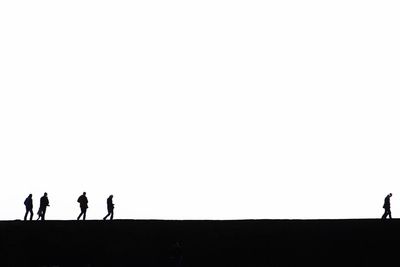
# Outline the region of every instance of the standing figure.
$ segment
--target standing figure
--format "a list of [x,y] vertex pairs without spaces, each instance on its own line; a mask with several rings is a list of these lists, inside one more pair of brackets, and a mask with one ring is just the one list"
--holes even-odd
[[82,192],[84,193],[78,198],[77,202],[81,203],[80,204],[80,206],[81,212],[77,218],[77,220],[79,220],[83,214],[83,220],[87,219],[86,218],[86,212],[88,208],[88,200],[86,196],[86,192]]
[[50,206],[49,203],[49,202],[46,191],[43,196],[40,199],[40,204],[39,209],[37,215],[38,213],[38,219],[36,220],[42,219],[40,220],[45,220],[45,216],[47,207]]
[[385,211],[382,217],[382,219],[386,219],[388,215],[390,219],[392,219],[390,207],[390,198],[392,197],[392,193],[391,193],[385,197],[383,208],[385,209]]
[[105,220],[111,215],[110,220],[113,220],[114,211],[113,196],[114,195],[110,195],[107,200],[107,206],[108,214],[102,219]]
[[33,205],[32,194],[28,194],[30,195],[25,199],[24,204],[26,208],[26,212],[24,217],[24,221],[28,220],[27,219],[27,216],[29,212],[30,214],[30,220],[32,220],[33,216]]

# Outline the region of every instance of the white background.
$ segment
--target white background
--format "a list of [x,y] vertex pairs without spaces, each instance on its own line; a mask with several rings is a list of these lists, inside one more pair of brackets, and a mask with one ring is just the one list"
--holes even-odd
[[85,190],[89,199],[88,219],[102,218],[106,212],[106,197],[114,193],[115,218],[142,219],[340,218],[373,218],[382,216],[383,198],[391,191],[393,216],[400,216],[400,93],[399,89],[400,57],[400,4],[396,1],[234,1],[209,0],[195,1],[0,1],[0,220],[22,219],[24,212],[23,199],[32,192],[36,213],[41,194],[46,191],[49,195],[48,219],[75,219],[79,212],[77,198]]

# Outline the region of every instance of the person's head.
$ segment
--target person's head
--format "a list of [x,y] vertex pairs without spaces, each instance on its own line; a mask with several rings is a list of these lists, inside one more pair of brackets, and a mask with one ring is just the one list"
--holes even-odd
[[86,192],[83,192],[83,195],[86,196]]
[[111,195],[108,197],[112,199],[113,197],[113,195]]
[[47,192],[46,193],[45,191],[44,196],[47,197]]
[[392,193],[389,193],[389,197],[392,197]]
[[32,194],[28,194],[30,195],[27,197],[32,198]]

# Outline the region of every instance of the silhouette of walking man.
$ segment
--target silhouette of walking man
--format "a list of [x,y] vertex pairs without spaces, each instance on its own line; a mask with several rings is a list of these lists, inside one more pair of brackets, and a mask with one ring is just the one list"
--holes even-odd
[[385,211],[382,217],[382,219],[386,219],[388,215],[390,219],[392,219],[390,207],[390,198],[392,197],[392,193],[391,193],[385,197],[383,208],[385,209]]
[[31,194],[25,199],[24,204],[26,208],[26,212],[24,217],[24,221],[28,220],[27,219],[28,213],[30,213],[30,220],[32,220],[33,216],[33,205],[32,194]]
[[82,192],[84,193],[78,198],[77,202],[81,203],[80,204],[81,212],[77,218],[78,221],[81,217],[83,214],[83,220],[87,219],[86,218],[86,212],[88,208],[88,200],[86,196],[86,192]]
[[107,206],[108,214],[102,219],[105,220],[111,215],[110,220],[113,220],[114,211],[113,196],[114,195],[110,195],[107,199]]
[[46,191],[43,196],[40,199],[40,204],[38,212],[38,216],[39,216],[37,220],[42,219],[40,220],[45,220],[45,216],[47,207],[50,206],[49,203],[49,202]]

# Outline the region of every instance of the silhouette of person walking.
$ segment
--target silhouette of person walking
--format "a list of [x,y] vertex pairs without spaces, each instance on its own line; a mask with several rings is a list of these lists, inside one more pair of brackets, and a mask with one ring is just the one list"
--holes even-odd
[[385,210],[384,215],[383,213],[382,219],[386,219],[387,217],[388,215],[391,220],[392,218],[391,212],[390,207],[391,209],[390,204],[390,198],[392,197],[392,193],[388,194],[385,198],[383,207]]
[[26,212],[24,217],[24,221],[28,220],[27,219],[28,213],[30,213],[30,220],[32,220],[33,216],[33,205],[32,194],[28,194],[30,195],[25,199],[24,204],[26,208]]
[[45,220],[45,216],[47,207],[50,206],[49,203],[49,202],[46,191],[43,196],[40,199],[40,204],[39,209],[37,215],[38,213],[38,217],[39,216],[37,220],[42,219],[40,220]]
[[83,214],[83,220],[87,219],[86,218],[86,212],[88,208],[88,200],[86,196],[86,192],[82,192],[84,193],[78,198],[77,202],[81,203],[80,204],[80,206],[81,212],[77,218],[77,220],[79,220]]
[[107,206],[108,214],[102,219],[105,220],[111,215],[110,220],[113,220],[114,211],[113,196],[114,195],[110,195],[107,199]]

